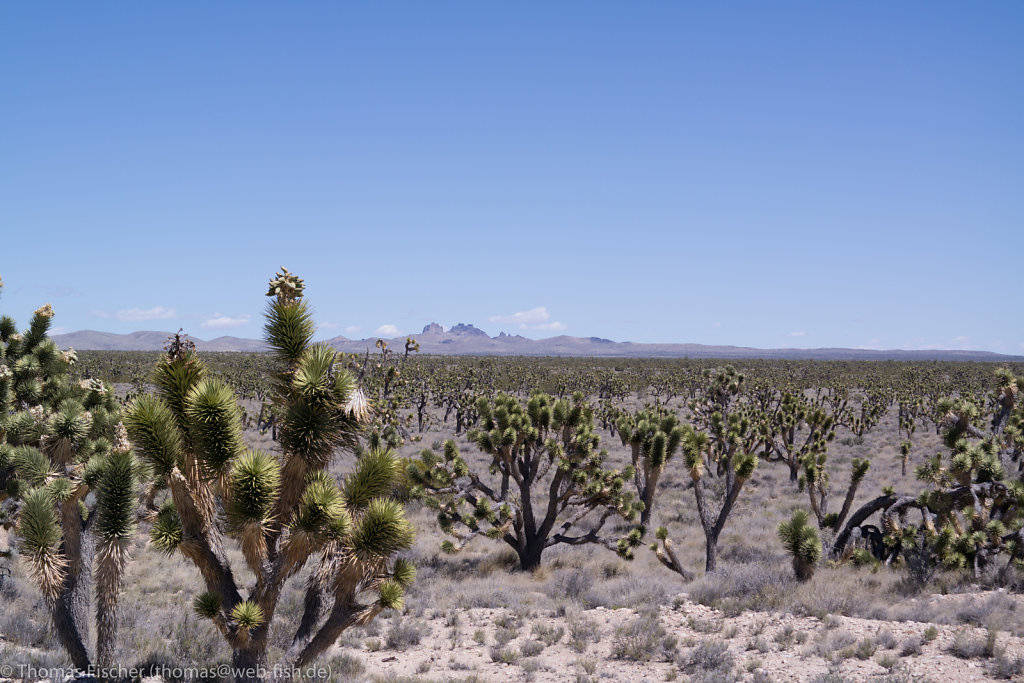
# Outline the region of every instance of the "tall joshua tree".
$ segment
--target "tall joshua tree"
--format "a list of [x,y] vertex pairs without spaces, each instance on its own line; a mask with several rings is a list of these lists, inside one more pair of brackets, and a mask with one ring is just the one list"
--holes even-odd
[[[15,528],[19,550],[46,601],[57,637],[75,666],[83,670],[95,664],[109,665],[116,641],[117,599],[132,537],[136,530],[138,482],[147,475],[132,454],[124,426],[120,423],[119,406],[111,388],[99,380],[75,381],[69,372],[76,359],[74,351],[61,352],[47,335],[54,312],[48,303],[36,311],[26,332],[18,333],[13,319],[0,316],[0,499],[3,503],[0,524]],[[90,606],[95,588],[97,632],[95,658],[90,650]]]
[[409,474],[420,491],[429,494],[426,501],[437,508],[440,527],[457,540],[444,542],[443,550],[454,553],[479,534],[505,542],[516,551],[523,571],[538,568],[545,549],[554,545],[601,544],[628,558],[641,539],[640,529],[634,529],[623,538],[613,538],[602,531],[608,521],[617,518],[632,522],[641,506],[623,486],[632,475],[631,467],[622,471],[605,468],[606,451],[598,451],[599,436],[594,433],[593,412],[578,393],[571,401],[536,393],[524,405],[508,395],[479,399],[480,428],[470,431],[469,438],[484,453],[491,456],[490,478],[470,468],[450,439],[440,455],[426,449],[419,462],[410,464]]
[[[710,572],[716,570],[719,538],[745,484],[751,477],[758,463],[755,451],[761,442],[761,434],[757,426],[758,413],[751,404],[742,400],[744,377],[731,366],[704,373],[705,384],[701,397],[690,402],[693,423],[684,425],[681,443],[683,462],[692,482],[701,527],[705,537],[706,552],[705,571]],[[656,538],[662,542],[663,550],[656,543],[651,546],[661,562],[684,577],[689,578],[672,549],[667,530],[663,527],[656,530]],[[713,488],[708,479],[718,479]]]
[[[278,455],[243,448],[238,405],[229,387],[208,373],[189,341],[177,336],[155,370],[156,395],[139,396],[127,409],[126,423],[139,452],[167,482],[171,493],[152,526],[153,546],[168,553],[179,552],[199,569],[206,590],[195,600],[194,611],[213,622],[232,649],[237,680],[250,680],[267,669],[269,635],[283,587],[309,560],[316,564],[307,584],[302,620],[278,666],[280,671],[307,664],[332,645],[346,628],[368,622],[384,609],[400,607],[415,570],[408,562],[393,556],[411,545],[413,532],[401,505],[387,496],[398,473],[397,461],[388,449],[370,449],[361,456],[353,471],[340,485],[326,470],[341,448],[354,448],[369,409],[352,376],[339,366],[342,360],[330,346],[311,343],[315,327],[302,280],[284,269],[271,283],[264,331],[266,340],[281,368],[274,379],[273,402],[281,420]],[[247,590],[240,588],[225,549],[228,538],[235,539],[255,580]]]

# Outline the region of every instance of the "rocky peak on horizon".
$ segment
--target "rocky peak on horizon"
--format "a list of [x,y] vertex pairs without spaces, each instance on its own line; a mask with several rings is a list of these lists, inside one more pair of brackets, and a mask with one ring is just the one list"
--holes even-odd
[[487,333],[470,324],[458,323],[447,331],[451,334],[461,334],[477,336],[482,336],[490,338]]
[[444,328],[439,324],[435,322],[431,322],[423,328],[421,334],[444,334]]

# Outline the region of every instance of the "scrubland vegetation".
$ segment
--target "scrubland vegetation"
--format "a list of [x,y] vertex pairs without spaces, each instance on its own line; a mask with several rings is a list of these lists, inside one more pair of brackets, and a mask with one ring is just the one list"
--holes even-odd
[[419,357],[414,339],[396,351],[383,342],[362,356],[345,356],[312,341],[314,329],[301,280],[285,271],[272,280],[266,327],[268,354],[197,354],[181,334],[161,354],[59,351],[46,337],[53,311],[42,307],[22,333],[9,318],[0,319],[0,522],[11,543],[0,563],[0,661],[49,665],[196,666],[324,663],[342,680],[863,680],[942,680],[970,675],[1006,679],[1024,673],[1024,612],[1021,608],[1024,412],[1019,396],[1024,367],[961,363],[694,361]]

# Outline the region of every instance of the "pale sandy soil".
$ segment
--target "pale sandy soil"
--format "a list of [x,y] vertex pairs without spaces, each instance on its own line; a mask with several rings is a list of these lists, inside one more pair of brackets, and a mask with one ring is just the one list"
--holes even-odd
[[[376,676],[408,676],[420,680],[461,680],[471,676],[488,681],[522,680],[543,681],[590,680],[646,681],[681,680],[704,672],[690,662],[690,653],[705,639],[723,641],[735,662],[733,670],[739,680],[810,681],[832,672],[851,682],[891,676],[890,680],[970,681],[995,680],[992,661],[985,658],[961,659],[949,652],[957,635],[984,642],[986,629],[938,624],[935,639],[921,644],[920,655],[901,655],[902,644],[916,637],[924,640],[929,624],[907,621],[893,622],[847,617],[814,618],[775,613],[750,612],[730,618],[711,608],[690,602],[681,594],[674,605],[662,608],[658,616],[661,627],[676,640],[674,654],[659,653],[648,663],[614,658],[617,630],[638,618],[636,610],[596,608],[565,617],[523,619],[518,636],[505,647],[518,651],[525,642],[538,640],[530,632],[537,624],[566,630],[566,636],[533,657],[516,656],[514,663],[493,662],[491,654],[498,620],[515,618],[504,609],[472,609],[461,611],[458,626],[448,626],[443,616],[424,620],[429,630],[417,646],[398,652],[388,649],[372,652],[363,647],[336,646],[332,654],[347,654],[360,659],[367,668],[356,680],[372,680]],[[569,621],[582,618],[596,623],[600,635],[580,654],[569,647]],[[1002,632],[996,642],[1008,658],[1024,656],[1024,640]],[[855,653],[858,644],[866,638],[877,644],[873,655],[861,660]],[[933,596],[922,600],[956,601],[958,596]],[[888,657],[897,661],[889,670],[880,663]],[[721,679],[713,676],[701,680],[727,680],[723,666]],[[848,641],[853,644],[838,649],[834,644]],[[545,596],[537,594],[539,609]],[[832,665],[822,655],[832,655]],[[793,630],[787,639],[787,626]]]

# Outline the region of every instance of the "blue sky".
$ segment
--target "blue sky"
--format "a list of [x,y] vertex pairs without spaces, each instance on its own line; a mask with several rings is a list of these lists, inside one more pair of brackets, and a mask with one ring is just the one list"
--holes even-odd
[[1017,2],[562,2],[528,3],[432,2],[4,3],[0,11],[0,269],[5,286],[0,308],[24,324],[35,307],[51,301],[59,330],[185,330],[198,337],[259,336],[266,281],[281,264],[304,277],[325,337],[417,332],[429,321],[544,337],[560,333],[647,342],[689,342],[777,347],[975,348],[1024,354],[1024,316],[1019,315],[1019,265],[1024,241],[1024,4]]

